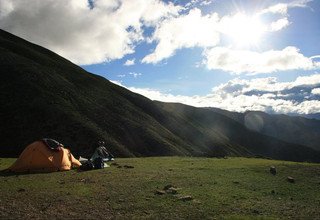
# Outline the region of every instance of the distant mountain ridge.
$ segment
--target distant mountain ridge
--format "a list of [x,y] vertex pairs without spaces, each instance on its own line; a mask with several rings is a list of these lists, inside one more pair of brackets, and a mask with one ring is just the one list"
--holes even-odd
[[310,119],[315,119],[320,120],[320,113],[313,113],[311,114],[289,114],[289,116],[296,116],[300,117],[298,116]]
[[319,151],[320,149],[320,120],[312,119],[300,116],[291,116],[280,114],[273,114],[271,115],[263,112],[255,111],[248,111],[244,113],[231,112],[224,110],[213,108],[208,108],[213,111],[224,115],[244,125],[251,130],[257,131],[257,132],[289,142],[293,143],[307,146]]
[[[176,155],[195,156],[259,156],[287,160],[320,162],[320,153],[315,143],[320,134],[318,120],[307,121],[304,128],[296,131],[310,132],[305,141],[291,140],[290,130],[282,138],[269,132],[273,129],[257,130],[253,129],[242,122],[240,113],[235,114],[227,111],[193,107],[180,104],[158,102],[150,100],[114,84],[102,77],[87,72],[69,61],[46,49],[26,41],[11,34],[0,30],[0,65],[1,71],[0,90],[0,112],[1,122],[0,157],[15,157],[19,155],[26,145],[35,140],[45,137],[54,138],[71,148],[74,154],[85,156],[90,155],[94,150],[94,143],[101,139],[105,140],[109,149],[114,155],[119,157]],[[266,114],[265,118],[269,117],[276,129],[284,129],[273,122],[274,117]],[[288,117],[293,124],[301,125],[294,118]]]

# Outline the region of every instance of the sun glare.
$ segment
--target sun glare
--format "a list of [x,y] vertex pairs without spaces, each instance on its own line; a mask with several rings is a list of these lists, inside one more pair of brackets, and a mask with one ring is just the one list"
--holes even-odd
[[261,19],[257,16],[248,16],[244,14],[240,13],[239,13],[231,17],[229,17],[224,21],[223,22],[224,30],[223,32],[231,38],[234,43],[238,46],[258,46],[259,43],[263,34],[266,30],[265,26],[264,25],[260,20]]

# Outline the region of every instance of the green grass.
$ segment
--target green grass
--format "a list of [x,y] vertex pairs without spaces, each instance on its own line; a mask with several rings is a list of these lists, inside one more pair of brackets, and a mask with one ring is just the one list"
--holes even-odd
[[[97,219],[101,218],[152,219],[246,219],[250,218],[259,219],[318,218],[320,214],[320,164],[286,162],[260,159],[237,158],[217,159],[182,157],[156,157],[152,158],[141,158],[117,159],[116,162],[123,167],[114,166],[100,170],[81,172],[74,170],[68,172],[16,175],[0,175],[0,219],[15,218],[23,219],[28,218],[38,218],[43,219],[50,218],[86,218]],[[171,184],[178,188],[178,195],[167,194],[161,195],[154,194],[157,189],[162,190],[167,184]],[[0,169],[7,168],[15,159],[0,159]],[[179,201],[178,196],[189,195],[193,197],[193,201]],[[275,177],[268,172],[271,165],[276,166],[278,173]],[[288,175],[295,178],[296,183],[289,183],[286,179]],[[134,166],[132,169],[125,168],[124,164]]]

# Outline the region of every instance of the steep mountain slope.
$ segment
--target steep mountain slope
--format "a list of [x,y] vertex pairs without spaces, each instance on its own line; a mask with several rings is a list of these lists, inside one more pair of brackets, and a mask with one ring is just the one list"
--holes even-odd
[[[185,149],[183,142],[169,132],[156,121],[124,97],[129,91],[113,84],[101,77],[88,73],[72,63],[45,49],[27,42],[12,35],[2,31],[0,35],[1,69],[1,94],[0,98],[1,104],[1,155],[14,156],[18,155],[26,144],[43,137],[51,137],[59,140],[72,148],[77,153],[86,154],[92,152],[92,144],[101,139],[105,139],[113,152],[117,155],[127,156],[140,155],[183,155],[188,153]],[[132,98],[141,99],[147,104],[153,102],[133,93]]]
[[320,153],[307,147],[278,140],[251,130],[239,122],[223,114],[206,109],[199,109],[184,105],[155,102],[118,86],[99,76],[87,72],[65,59],[50,51],[26,41],[4,31],[0,31],[0,66],[1,70],[0,91],[0,111],[1,123],[0,156],[18,156],[27,144],[43,137],[48,137],[56,139],[70,147],[74,154],[86,156],[91,154],[94,149],[93,145],[98,139],[103,139],[107,142],[109,150],[117,156],[185,155],[204,156],[221,156],[225,155],[244,156],[260,155],[280,159],[300,161],[320,161]]
[[[289,144],[289,142],[279,141],[278,139],[265,135],[259,133],[248,128],[237,121],[218,113],[213,113],[211,109],[203,108],[194,108],[185,105],[179,104],[159,103],[160,106],[169,112],[169,113],[185,119],[190,123],[199,125],[203,133],[210,137],[211,137],[213,133],[223,135],[226,141],[233,146],[237,145],[236,149],[239,149],[239,146],[245,147],[247,151],[257,155],[279,159],[300,161],[301,157],[313,158],[314,160],[318,160],[315,155],[320,155],[316,152],[307,147],[295,144]],[[224,147],[222,149],[223,154],[227,154],[231,151],[226,152]],[[311,154],[315,153],[314,156]]]

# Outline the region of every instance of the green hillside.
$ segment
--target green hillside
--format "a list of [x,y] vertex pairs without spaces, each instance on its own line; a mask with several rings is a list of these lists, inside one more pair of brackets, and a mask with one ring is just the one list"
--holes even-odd
[[[237,158],[220,159],[188,157],[152,157],[148,158],[137,158],[117,159],[110,168],[83,172],[72,171],[43,174],[11,175],[0,174],[0,193],[1,197],[0,210],[0,219],[136,219],[270,219],[318,219],[320,215],[320,166],[316,164],[278,161],[259,159]],[[15,160],[11,159],[0,159],[0,169],[6,168]],[[277,170],[276,176],[269,173],[269,166],[275,166]],[[289,175],[296,181],[292,184],[286,180]],[[163,188],[168,185],[172,185],[174,189],[164,191]]]
[[[231,118],[244,125],[246,124],[250,129],[258,131],[263,134],[277,138],[285,141],[303,145],[313,148],[313,149],[320,150],[320,120],[315,120],[297,116],[277,115],[273,115],[267,114],[263,112],[253,111],[249,111],[242,114],[242,113],[231,112],[219,109],[211,108],[212,111],[219,113]],[[261,123],[257,127],[257,121]]]
[[286,160],[320,162],[320,152],[308,147],[303,143],[290,143],[290,140],[279,140],[275,138],[249,129],[240,122],[221,113],[179,104],[173,104],[154,102],[140,95],[131,92],[110,82],[104,78],[87,72],[69,61],[46,49],[26,41],[4,31],[0,31],[0,66],[1,70],[0,87],[0,116],[1,120],[0,129],[1,136],[0,143],[0,157],[17,157],[26,146],[36,140],[46,137],[56,139],[71,149],[76,156],[89,156],[94,150],[93,144],[98,140],[105,140],[110,151],[117,157],[181,155],[198,156],[260,156]]

